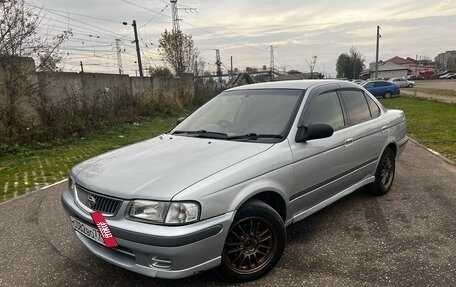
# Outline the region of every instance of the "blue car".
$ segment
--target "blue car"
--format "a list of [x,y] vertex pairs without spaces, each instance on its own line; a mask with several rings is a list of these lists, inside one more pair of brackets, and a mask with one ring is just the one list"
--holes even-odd
[[389,98],[393,95],[397,95],[400,94],[400,90],[398,86],[394,83],[388,81],[380,80],[374,80],[372,81],[368,81],[362,84],[362,88],[363,87],[370,92],[373,96],[378,97]]

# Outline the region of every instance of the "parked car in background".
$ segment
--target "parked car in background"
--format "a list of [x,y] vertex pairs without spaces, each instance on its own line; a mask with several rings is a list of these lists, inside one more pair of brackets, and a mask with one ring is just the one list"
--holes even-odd
[[412,88],[415,84],[415,82],[408,80],[404,78],[392,78],[388,81],[395,83],[400,88]]
[[446,74],[439,77],[439,79],[456,79],[456,73],[446,73]]
[[[246,85],[226,90],[201,107],[166,134],[104,154],[79,164],[71,169],[68,186],[61,196],[63,207],[69,216],[77,238],[94,254],[107,261],[129,270],[153,277],[173,279],[187,277],[215,267],[220,275],[230,281],[249,281],[263,276],[276,265],[283,253],[287,240],[286,227],[305,218],[341,198],[364,186],[373,195],[384,195],[390,191],[395,173],[395,163],[407,143],[405,114],[399,110],[387,110],[367,91],[354,83],[334,80],[301,80]],[[106,237],[117,242],[109,248]]]
[[372,80],[364,83],[361,86],[367,90],[373,95],[376,97],[390,98],[391,96],[400,94],[400,90],[397,84],[394,83],[389,81],[381,80]]
[[352,81],[354,83],[360,85],[365,81],[360,79],[356,79]]
[[441,77],[447,75],[449,73],[454,73],[450,70],[447,70],[440,72],[436,74],[434,74],[432,78],[435,79],[441,79]]
[[409,75],[407,78],[407,80],[411,81],[420,80],[424,80],[425,78],[423,76],[419,75]]

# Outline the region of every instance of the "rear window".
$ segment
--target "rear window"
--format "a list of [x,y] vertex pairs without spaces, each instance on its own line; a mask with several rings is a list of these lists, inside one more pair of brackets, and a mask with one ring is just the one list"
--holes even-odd
[[377,104],[376,104],[372,98],[367,95],[365,95],[365,97],[367,101],[371,114],[372,117],[377,117],[380,113],[380,109]]

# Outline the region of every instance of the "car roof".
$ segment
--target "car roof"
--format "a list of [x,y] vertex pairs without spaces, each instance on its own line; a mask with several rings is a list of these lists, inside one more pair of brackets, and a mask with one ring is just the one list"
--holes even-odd
[[285,81],[269,82],[261,83],[246,85],[241,86],[232,88],[226,91],[244,90],[255,89],[299,89],[303,90],[308,88],[313,87],[330,84],[338,84],[344,87],[350,86],[351,87],[360,87],[354,83],[346,81],[340,80],[291,80],[289,81]]
[[363,83],[364,84],[375,82],[382,82],[390,84],[393,84],[389,81],[385,80],[369,80]]

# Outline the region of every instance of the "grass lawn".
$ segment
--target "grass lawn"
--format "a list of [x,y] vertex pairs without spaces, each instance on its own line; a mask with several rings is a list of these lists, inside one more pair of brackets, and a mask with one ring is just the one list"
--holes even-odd
[[406,114],[408,129],[408,134],[417,141],[449,158],[449,159],[456,162],[456,104],[447,104],[435,101],[412,97],[402,96],[400,97],[380,100],[385,107],[390,108],[395,108],[403,110]]
[[69,140],[52,148],[29,150],[19,155],[0,157],[0,202],[35,190],[45,185],[67,178],[69,169],[76,164],[94,156],[116,148],[152,137],[170,129],[176,124],[176,117],[160,117],[145,120],[139,124],[127,124],[116,127],[108,131],[82,138]]

